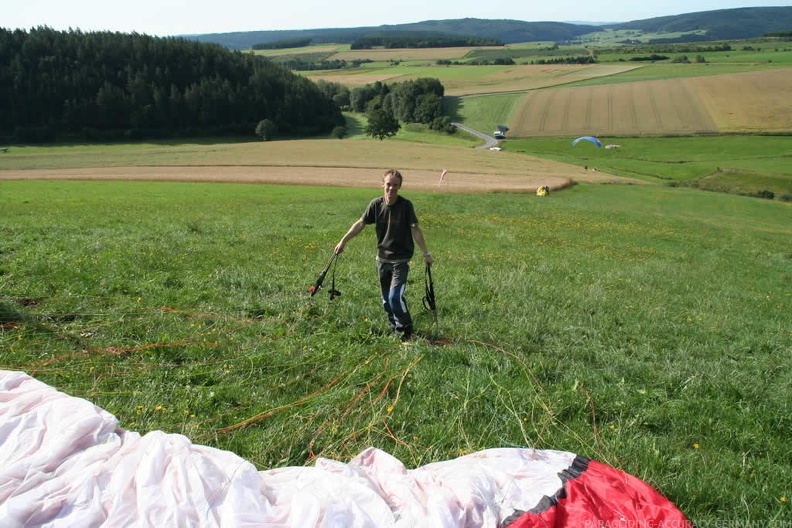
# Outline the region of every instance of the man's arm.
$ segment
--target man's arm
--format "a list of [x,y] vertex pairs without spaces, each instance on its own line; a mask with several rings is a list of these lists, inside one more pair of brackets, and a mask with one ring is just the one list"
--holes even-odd
[[346,234],[342,237],[341,241],[337,244],[334,250],[335,254],[339,254],[343,252],[345,247],[349,240],[353,238],[359,234],[365,228],[365,224],[361,218],[354,223],[352,225]]
[[413,238],[420,248],[423,254],[424,260],[426,264],[431,265],[434,261],[432,256],[429,252],[422,232],[420,228],[417,224],[411,225],[412,234]]

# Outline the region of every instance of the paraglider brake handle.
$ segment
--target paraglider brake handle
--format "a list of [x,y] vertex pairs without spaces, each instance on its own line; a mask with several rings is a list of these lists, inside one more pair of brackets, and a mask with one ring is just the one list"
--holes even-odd
[[331,257],[319,275],[316,281],[308,290],[312,298],[320,290],[321,290],[326,276],[331,267],[333,267],[332,282],[329,292],[331,302],[335,298],[341,296],[341,292],[335,288],[335,268],[333,265],[340,253],[333,252]]
[[431,271],[431,264],[426,263],[425,272],[425,294],[422,300],[423,304],[426,309],[434,312],[436,309],[436,302],[433,281]]

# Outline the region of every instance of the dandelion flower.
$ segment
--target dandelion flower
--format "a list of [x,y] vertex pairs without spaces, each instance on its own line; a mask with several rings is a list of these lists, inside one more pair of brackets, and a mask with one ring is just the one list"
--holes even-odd
[[699,443],[694,443],[693,446],[694,449],[699,449],[700,447]]

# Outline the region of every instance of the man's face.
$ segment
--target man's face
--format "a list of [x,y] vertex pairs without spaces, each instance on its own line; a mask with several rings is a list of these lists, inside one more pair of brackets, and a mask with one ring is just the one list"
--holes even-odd
[[391,174],[386,176],[383,181],[384,196],[386,201],[386,203],[390,204],[394,203],[397,197],[401,184],[400,178],[396,176]]

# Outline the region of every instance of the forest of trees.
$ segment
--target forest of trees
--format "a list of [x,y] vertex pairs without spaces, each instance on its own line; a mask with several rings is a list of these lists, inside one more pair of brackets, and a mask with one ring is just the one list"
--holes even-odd
[[496,39],[481,37],[457,36],[417,35],[407,35],[393,34],[389,35],[366,36],[356,39],[350,46],[351,50],[368,49],[382,47],[387,49],[406,48],[429,48],[452,47],[481,46],[504,46],[503,42]]
[[340,59],[327,60],[327,59],[315,61],[309,60],[305,60],[298,56],[282,59],[278,59],[275,61],[293,71],[306,71],[329,70],[336,70],[354,68],[358,68],[363,64],[373,62],[369,59],[358,59],[347,62],[347,61]]
[[272,50],[293,48],[306,47],[312,44],[312,38],[295,38],[293,39],[288,39],[265,43],[258,43],[253,45],[251,49],[256,50]]
[[[450,116],[445,115],[444,98],[444,87],[437,78],[420,78],[387,85],[378,81],[352,90],[338,83],[319,80],[316,84],[325,96],[343,109],[366,114],[368,123],[365,134],[382,139],[394,135],[400,128],[400,122],[425,124],[432,130],[448,133],[455,133],[456,129],[451,123]],[[343,137],[343,130],[333,136]]]
[[23,142],[41,142],[69,139],[103,140],[182,136],[253,135],[257,124],[266,119],[275,124],[279,132],[290,135],[329,133],[334,127],[345,124],[340,108],[312,82],[264,58],[229,50],[219,45],[202,43],[179,38],[161,38],[142,35],[104,32],[57,31],[43,27],[29,31],[0,29],[0,133],[1,138]]
[[353,89],[350,93],[350,109],[359,112],[366,112],[370,118],[372,113],[378,114],[383,112],[402,122],[427,124],[430,129],[451,133],[455,131],[449,116],[444,115],[443,99],[444,95],[444,87],[437,78],[419,78],[389,85],[380,82]]
[[591,55],[584,55],[586,56],[564,57],[560,57],[549,59],[538,59],[532,62],[532,64],[546,65],[549,64],[593,64],[597,63],[596,58]]

